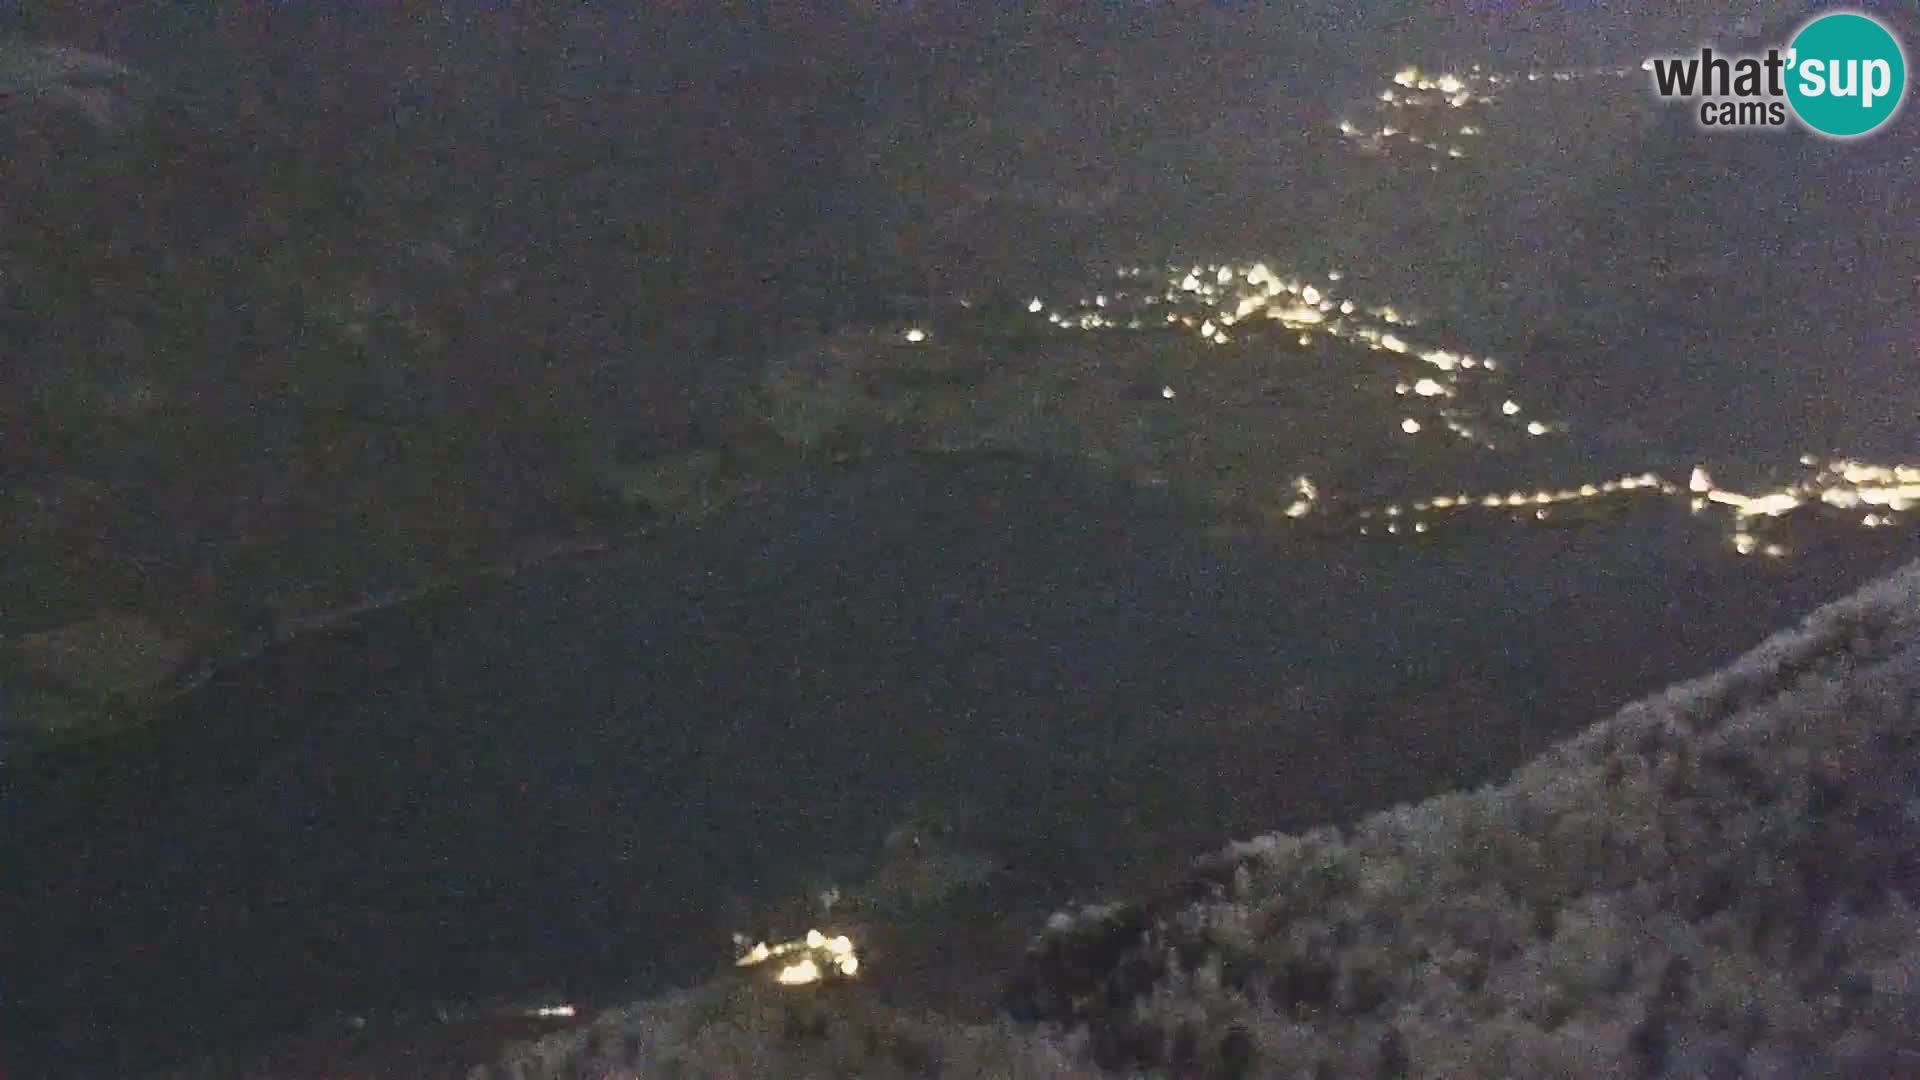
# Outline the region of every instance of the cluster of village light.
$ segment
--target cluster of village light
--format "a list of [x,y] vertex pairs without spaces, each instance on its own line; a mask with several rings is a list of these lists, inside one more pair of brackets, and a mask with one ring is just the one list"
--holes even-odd
[[771,945],[761,940],[746,948],[745,942],[737,939],[744,949],[736,958],[735,965],[742,968],[759,967],[779,960],[778,965],[772,968],[772,981],[777,985],[791,987],[809,985],[829,979],[854,977],[861,967],[853,942],[845,935],[829,936],[816,929],[810,929],[804,937]]
[[1360,535],[1372,535],[1379,531],[1387,535],[1428,533],[1435,519],[1480,511],[1526,512],[1537,521],[1548,521],[1556,509],[1570,504],[1642,494],[1673,494],[1679,489],[1652,472],[1573,487],[1500,493],[1440,495],[1403,504],[1391,504],[1378,509],[1364,510],[1355,515]]
[[[1567,424],[1530,415],[1514,397],[1490,392],[1498,383],[1500,361],[1418,341],[1417,322],[1392,304],[1369,304],[1338,294],[1345,276],[1338,269],[1316,274],[1277,271],[1265,262],[1122,266],[1107,285],[1068,304],[1031,296],[1012,317],[1042,318],[1058,331],[1160,331],[1195,336],[1210,347],[1237,346],[1241,356],[1262,355],[1284,341],[1305,348],[1322,339],[1425,365],[1418,376],[1406,376],[1403,365],[1376,370],[1410,406],[1396,421],[1395,437],[1423,437],[1429,430],[1447,432],[1459,446],[1493,450],[1501,433],[1534,439],[1567,431]],[[1650,473],[1539,490],[1445,494],[1363,510],[1346,519],[1364,536],[1425,535],[1441,522],[1490,513],[1548,523],[1600,503],[1686,497],[1696,512],[1722,512],[1729,518],[1730,545],[1738,554],[1784,557],[1791,548],[1773,537],[1779,523],[1798,510],[1813,509],[1827,522],[1857,513],[1860,528],[1894,527],[1920,505],[1920,467],[1808,458],[1801,459],[1808,475],[1777,490],[1750,495],[1718,488],[1705,468],[1697,468],[1684,484]],[[1329,502],[1309,477],[1291,482],[1291,497],[1281,511],[1288,519],[1329,516]],[[1409,68],[1395,82],[1415,93],[1466,94],[1465,104],[1479,99],[1465,78],[1423,76]],[[930,340],[925,327],[907,327],[900,334],[911,345]],[[1533,75],[1565,81],[1614,71]],[[1159,394],[1168,402],[1180,398],[1182,388],[1168,383]],[[1474,73],[1490,87],[1515,79]]]
[[[1417,340],[1415,321],[1390,304],[1368,304],[1340,294],[1341,272],[1280,272],[1258,261],[1123,267],[1107,285],[1068,303],[1034,296],[1022,304],[1022,314],[1064,331],[1169,331],[1196,336],[1210,346],[1237,345],[1242,356],[1260,354],[1283,340],[1307,349],[1323,339],[1428,365],[1417,377],[1384,365],[1374,374],[1395,380],[1392,390],[1409,405],[1395,421],[1395,437],[1422,438],[1444,431],[1459,446],[1492,451],[1505,434],[1533,439],[1566,432],[1566,424],[1529,414],[1512,396],[1491,393],[1500,362]],[[1650,473],[1540,490],[1447,494],[1365,510],[1348,519],[1362,535],[1422,535],[1442,520],[1489,513],[1547,522],[1603,501],[1687,499],[1695,512],[1727,515],[1731,549],[1743,555],[1786,556],[1790,547],[1776,539],[1788,520],[1844,521],[1868,529],[1896,526],[1920,503],[1920,467],[1802,459],[1807,476],[1778,489],[1750,495],[1718,488],[1704,468],[1697,468],[1684,484]],[[1501,74],[1476,64],[1463,71],[1435,74],[1407,65],[1369,103],[1369,121],[1340,120],[1339,134],[1372,153],[1403,143],[1452,160],[1470,157],[1469,147],[1486,129],[1487,106],[1530,85],[1637,77],[1641,69],[1605,67]],[[1298,477],[1283,512],[1286,518],[1328,517],[1330,505],[1310,478]],[[929,340],[927,329],[909,326],[901,334],[910,345]],[[1171,402],[1184,388],[1169,383],[1159,396]]]
[[1823,460],[1807,455],[1799,460],[1802,466],[1813,471],[1798,482],[1753,497],[1719,488],[1704,467],[1693,468],[1687,487],[1695,512],[1721,507],[1732,513],[1732,541],[1739,554],[1787,555],[1786,546],[1765,540],[1761,534],[1770,520],[1780,520],[1799,513],[1817,513],[1826,518],[1857,518],[1858,526],[1871,529],[1899,526],[1908,512],[1920,507],[1920,466],[1871,464],[1847,459]]
[[[1162,330],[1193,334],[1210,346],[1267,345],[1278,336],[1306,349],[1322,338],[1426,365],[1432,374],[1393,382],[1395,393],[1409,399],[1407,414],[1395,420],[1395,430],[1406,437],[1441,430],[1463,444],[1493,450],[1499,431],[1535,437],[1564,432],[1566,425],[1525,415],[1516,400],[1464,394],[1501,368],[1499,361],[1419,341],[1415,321],[1394,305],[1364,303],[1339,293],[1345,276],[1337,268],[1316,275],[1277,271],[1264,261],[1119,268],[1110,287],[1069,303],[1052,303],[1036,295],[1024,304],[1024,313],[1067,331]],[[912,327],[904,332],[910,341],[926,340],[924,332]],[[1181,388],[1168,385],[1162,397],[1175,399]],[[1484,408],[1475,410],[1468,398],[1485,397]],[[1395,369],[1383,366],[1377,374],[1391,379]]]
[[[1769,523],[1783,521],[1796,513],[1815,514],[1831,522],[1857,517],[1857,526],[1870,529],[1899,526],[1909,512],[1920,508],[1920,466],[1879,465],[1844,459],[1824,461],[1808,456],[1800,464],[1812,471],[1796,482],[1754,495],[1718,488],[1705,466],[1694,467],[1684,487],[1652,472],[1574,487],[1497,493],[1443,495],[1361,511],[1353,516],[1360,535],[1426,535],[1440,520],[1477,513],[1523,514],[1543,523],[1577,504],[1640,498],[1670,498],[1685,495],[1694,513],[1721,511],[1730,517],[1730,544],[1737,554],[1780,558],[1791,554],[1791,545],[1769,538]],[[1296,500],[1288,509],[1287,517],[1303,517],[1312,509],[1312,502]],[[1305,477],[1295,485],[1311,485]]]
[[[1402,144],[1446,159],[1457,160],[1470,157],[1472,141],[1486,131],[1485,106],[1493,104],[1501,93],[1539,83],[1566,83],[1599,78],[1624,78],[1638,74],[1636,69],[1607,67],[1508,74],[1489,71],[1477,64],[1461,72],[1432,74],[1410,65],[1392,74],[1390,85],[1377,92],[1361,120],[1341,119],[1337,125],[1340,135],[1368,153],[1380,153]],[[1441,165],[1435,160],[1429,167],[1437,172]]]

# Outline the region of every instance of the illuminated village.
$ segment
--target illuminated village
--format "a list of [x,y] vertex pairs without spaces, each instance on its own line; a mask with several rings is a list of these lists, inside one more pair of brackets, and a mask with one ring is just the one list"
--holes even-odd
[[[1523,378],[1504,361],[1422,339],[1419,320],[1399,306],[1347,296],[1340,269],[1302,273],[1257,262],[1119,267],[1110,280],[1066,302],[1034,295],[1011,316],[1037,320],[1056,333],[1181,335],[1216,352],[1224,372],[1252,363],[1285,366],[1304,351],[1323,346],[1353,365],[1355,391],[1389,391],[1404,404],[1378,431],[1380,439],[1442,439],[1435,452],[1499,452],[1524,458],[1530,446],[1554,441],[1574,432],[1569,421],[1537,414],[1524,403]],[[1279,481],[1287,495],[1270,518],[1326,524],[1329,519],[1359,536],[1412,538],[1479,520],[1518,520],[1561,525],[1603,509],[1682,504],[1721,521],[1728,551],[1777,558],[1793,553],[1797,532],[1810,528],[1894,528],[1908,522],[1920,495],[1920,467],[1804,456],[1796,479],[1775,489],[1746,493],[1716,487],[1709,462],[1680,478],[1646,472],[1623,476],[1568,476],[1560,484],[1524,489],[1442,491],[1340,510],[1341,496],[1304,474]],[[1193,407],[1201,388],[1169,382],[1158,391],[1162,401]],[[901,330],[901,341],[918,346],[932,340],[929,330],[916,326]]]
[[[1686,477],[1649,472],[1588,475],[1577,463],[1579,430],[1569,419],[1543,414],[1527,403],[1527,357],[1507,361],[1424,335],[1415,305],[1364,294],[1340,267],[1297,268],[1269,260],[1202,260],[1181,264],[1117,266],[1108,277],[1063,295],[1032,295],[1011,311],[988,312],[964,299],[962,317],[941,328],[941,345],[954,345],[999,319],[1026,319],[1052,333],[1185,339],[1217,354],[1218,366],[1203,377],[1164,381],[1157,390],[1161,405],[1197,419],[1188,437],[1197,444],[1232,443],[1246,460],[1255,460],[1258,432],[1204,428],[1210,407],[1252,429],[1260,422],[1243,407],[1261,368],[1282,373],[1311,358],[1332,356],[1350,367],[1357,415],[1377,415],[1377,439],[1417,443],[1425,455],[1498,455],[1518,472],[1555,476],[1556,483],[1406,491],[1398,497],[1346,491],[1313,474],[1275,475],[1249,506],[1272,523],[1306,523],[1368,537],[1418,537],[1478,522],[1526,522],[1559,526],[1622,509],[1683,506],[1716,522],[1730,553],[1775,558],[1790,556],[1807,536],[1831,529],[1892,529],[1910,525],[1920,494],[1920,465],[1855,461],[1830,452],[1803,455],[1797,464],[1744,462],[1784,475],[1776,487],[1744,493],[1717,486],[1714,462],[1700,462]],[[1498,137],[1502,101],[1602,81],[1614,84],[1643,75],[1635,66],[1499,72],[1475,65],[1458,72],[1431,72],[1410,64],[1388,75],[1379,91],[1335,125],[1337,136],[1361,154],[1432,170],[1472,160],[1475,140]],[[912,346],[935,343],[931,327],[903,327],[899,340]],[[1198,496],[1215,504],[1233,499],[1216,496],[1202,479]],[[1553,464],[1528,467],[1550,448],[1556,452]],[[1148,470],[1149,482],[1175,485],[1159,470]],[[1386,410],[1379,405],[1389,391],[1402,407]]]
[[1351,118],[1338,121],[1338,133],[1361,151],[1378,154],[1411,149],[1427,159],[1428,169],[1437,172],[1442,161],[1471,158],[1473,140],[1486,135],[1491,111],[1505,93],[1537,92],[1541,83],[1551,86],[1630,78],[1641,74],[1635,67],[1498,73],[1474,64],[1463,72],[1432,74],[1410,65],[1394,73],[1389,84]]
[[803,937],[770,945],[763,941],[745,947],[735,961],[735,966],[741,968],[765,968],[774,984],[787,987],[811,985],[827,979],[855,977],[859,970],[859,959],[853,943],[847,935],[828,936],[816,929],[809,929]]

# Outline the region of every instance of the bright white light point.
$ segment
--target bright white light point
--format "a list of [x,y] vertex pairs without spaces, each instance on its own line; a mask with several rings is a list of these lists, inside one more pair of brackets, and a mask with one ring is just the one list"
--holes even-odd
[[1459,134],[1463,136],[1473,136],[1479,134],[1479,129],[1471,125],[1464,126],[1459,129]]
[[1539,436],[1545,434],[1548,430],[1545,424],[1538,421],[1531,421],[1527,426],[1527,431],[1530,436]]
[[1455,159],[1463,158],[1464,154],[1459,147],[1449,147],[1447,152],[1449,157]]
[[1043,301],[1038,297],[1034,297],[1030,301],[1027,307],[1028,313],[1038,313],[1043,310],[1044,306]]
[[1511,416],[1518,414],[1520,411],[1520,406],[1515,402],[1511,400],[1507,400],[1502,403],[1501,410],[1504,415]]
[[1745,508],[1747,513],[1777,516],[1799,506],[1801,501],[1797,496],[1787,492],[1778,492],[1759,498],[1750,500]]
[[1395,102],[1396,98],[1393,92],[1382,90],[1379,96],[1379,100],[1385,103],[1391,103]]
[[1298,343],[1302,346],[1310,345],[1312,340],[1310,334],[1302,333],[1298,339]]
[[1103,294],[1095,296],[1095,305],[1102,308],[1106,307],[1108,303],[1107,297]]
[[1200,333],[1203,338],[1210,338],[1216,333],[1216,327],[1213,321],[1207,320],[1200,326]]
[[1388,334],[1381,338],[1380,343],[1383,348],[1396,353],[1405,353],[1409,349],[1406,342],[1394,335]]
[[1341,303],[1339,309],[1341,313],[1349,315],[1353,313],[1355,309],[1354,301],[1348,300]]
[[1417,420],[1410,418],[1402,420],[1401,427],[1402,431],[1408,434],[1416,434],[1421,431],[1421,425]]
[[1169,385],[1162,388],[1161,395],[1163,399],[1172,400],[1177,396],[1175,389]]
[[1306,285],[1302,291],[1302,300],[1309,305],[1318,305],[1321,301],[1321,294],[1317,288],[1311,285]]
[[1337,270],[1330,270],[1327,275],[1327,279],[1331,282],[1339,282],[1344,276],[1342,272]]
[[1197,292],[1201,287],[1198,277],[1193,273],[1189,273],[1182,280],[1180,284],[1181,289],[1188,292]]
[[910,343],[919,343],[924,341],[927,337],[926,332],[919,328],[912,328],[905,331],[904,338]]
[[1338,127],[1342,134],[1347,135],[1352,135],[1355,130],[1354,126],[1348,121],[1343,119],[1339,123]]
[[1751,554],[1757,547],[1757,541],[1751,534],[1739,533],[1734,536],[1734,545],[1737,552],[1743,555]]
[[1446,388],[1438,382],[1430,378],[1422,378],[1414,385],[1413,389],[1416,394],[1426,397],[1443,396],[1447,394]]
[[810,958],[805,958],[794,963],[785,966],[776,974],[776,981],[783,985],[804,985],[818,981],[821,976],[820,970],[815,962]]
[[1689,491],[1698,494],[1703,494],[1712,490],[1713,486],[1710,475],[1702,466],[1695,466],[1691,471],[1688,485]]
[[1424,522],[1417,522],[1414,527],[1415,532],[1423,534],[1428,531],[1428,525]]
[[1222,285],[1229,284],[1233,279],[1233,272],[1231,267],[1223,266],[1218,269],[1216,276],[1216,282]]
[[1462,89],[1464,84],[1456,77],[1450,74],[1441,77],[1436,84],[1443,93],[1452,94],[1457,93]]

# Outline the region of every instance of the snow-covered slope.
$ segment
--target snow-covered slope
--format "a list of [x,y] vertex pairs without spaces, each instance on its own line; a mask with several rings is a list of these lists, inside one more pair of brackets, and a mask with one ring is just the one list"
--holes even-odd
[[1057,1075],[1074,1066],[1188,1075],[1446,1076],[1907,1075],[1920,1060],[1920,572],[1917,563],[1773,636],[1727,669],[1632,705],[1485,790],[1454,793],[1304,836],[1265,836],[1197,861],[1192,876],[1150,897],[1055,915],[1012,980],[1007,1002],[1017,1023],[962,1028],[877,1008],[846,987],[797,994],[746,983],[717,985],[602,1016],[589,1028],[517,1049],[487,1076],[720,1075],[749,1066],[795,1075],[909,1075],[933,1065],[1007,1075]]

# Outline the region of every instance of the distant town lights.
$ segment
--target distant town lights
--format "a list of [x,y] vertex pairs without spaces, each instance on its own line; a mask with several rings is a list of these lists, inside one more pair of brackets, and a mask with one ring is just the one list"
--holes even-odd
[[[1498,362],[1424,341],[1415,321],[1392,305],[1371,306],[1337,294],[1340,272],[1293,270],[1266,262],[1206,262],[1119,271],[1119,277],[1154,278],[1109,291],[1087,288],[1076,303],[1046,314],[1047,323],[1065,332],[1127,329],[1195,336],[1208,345],[1226,344],[1228,326],[1247,343],[1235,356],[1232,370],[1243,371],[1242,363],[1284,365],[1297,353],[1261,351],[1262,342],[1290,341],[1309,347],[1317,335],[1358,347],[1352,354],[1325,353],[1356,364],[1354,387],[1393,389],[1406,401],[1431,402],[1436,414],[1390,419],[1402,436],[1420,436],[1418,453],[1433,452],[1448,442],[1428,439],[1431,432],[1476,448],[1493,448],[1487,438],[1509,431],[1539,437],[1567,429],[1550,417],[1528,417],[1520,400],[1490,392]],[[1884,465],[1806,455],[1799,458],[1807,476],[1772,491],[1749,494],[1719,488],[1706,465],[1695,465],[1679,486],[1652,473],[1540,490],[1481,494],[1452,493],[1409,504],[1417,517],[1393,528],[1375,527],[1372,534],[1418,535],[1444,518],[1483,513],[1533,521],[1565,518],[1564,506],[1587,501],[1679,497],[1701,512],[1723,514],[1734,551],[1782,559],[1795,547],[1768,534],[1812,510],[1856,528],[1882,529],[1904,524],[1904,514],[1920,506],[1920,465]],[[1274,518],[1329,520],[1316,497],[1297,492],[1270,505]],[[1203,394],[1192,410],[1196,424],[1241,391],[1231,388],[1227,395]],[[1023,304],[1032,316],[1047,311],[1046,302],[1038,295]],[[1170,382],[1157,388],[1164,401],[1181,399],[1181,392]],[[1370,511],[1349,511],[1364,532]],[[1406,368],[1417,359],[1431,373],[1422,377]],[[1511,425],[1485,424],[1483,415],[1509,418]],[[1368,361],[1359,350],[1373,350],[1377,357]]]

